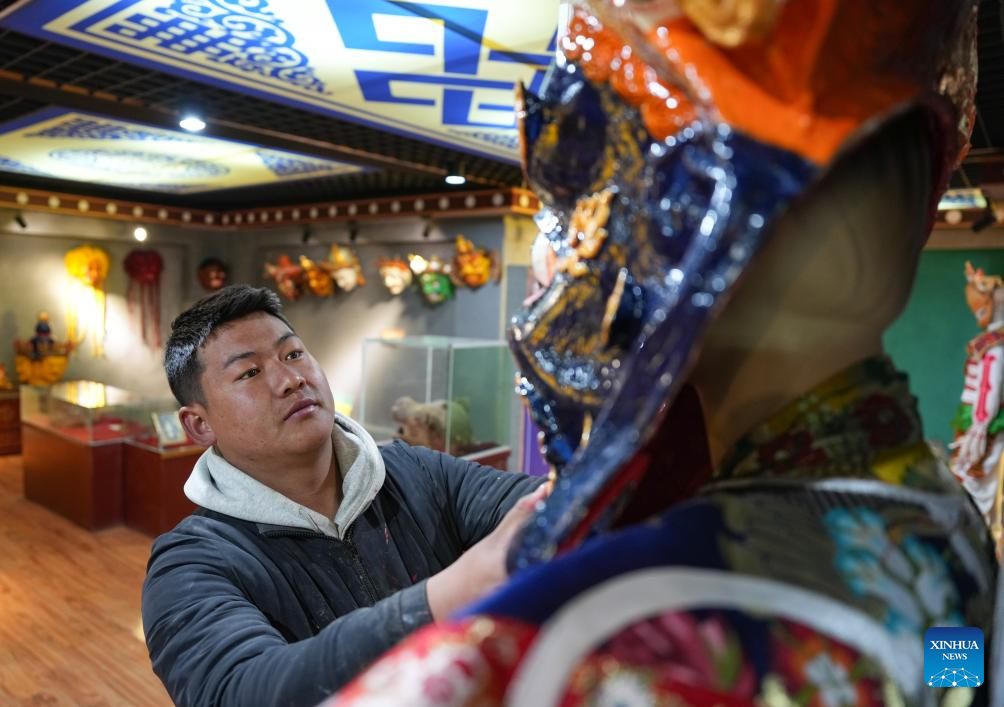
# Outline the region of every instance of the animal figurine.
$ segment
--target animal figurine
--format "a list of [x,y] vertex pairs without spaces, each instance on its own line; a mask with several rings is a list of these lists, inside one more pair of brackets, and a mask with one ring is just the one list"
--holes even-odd
[[[391,416],[399,425],[397,436],[410,445],[422,446],[439,451],[448,451],[452,453],[462,453],[463,448],[469,446],[472,440],[468,404],[464,401],[435,400],[428,403],[420,403],[407,396],[397,398],[391,409]],[[450,446],[446,446],[446,430],[448,417],[450,422]]]

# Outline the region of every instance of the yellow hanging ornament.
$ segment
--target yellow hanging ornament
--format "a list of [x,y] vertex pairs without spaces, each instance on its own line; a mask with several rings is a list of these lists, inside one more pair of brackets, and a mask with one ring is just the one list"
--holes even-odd
[[93,357],[100,357],[104,355],[105,324],[105,296],[103,284],[109,270],[109,256],[104,250],[91,246],[80,246],[67,252],[65,256],[66,269],[72,280],[71,290],[67,310],[67,336],[74,345],[79,345],[86,338],[90,337],[90,350]]

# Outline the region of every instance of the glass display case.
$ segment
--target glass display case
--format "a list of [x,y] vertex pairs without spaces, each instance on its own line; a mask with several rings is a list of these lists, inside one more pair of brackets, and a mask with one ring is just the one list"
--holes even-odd
[[172,398],[150,397],[95,381],[76,380],[58,383],[51,386],[21,386],[21,420],[75,441],[87,444],[101,444],[132,440],[155,449],[162,449],[192,444],[177,419],[177,404]]
[[47,386],[22,386],[20,393],[25,497],[89,529],[105,528],[125,521],[130,525],[155,535],[164,532],[194,508],[183,496],[182,485],[202,449],[191,444],[177,418],[177,403],[171,398],[149,397],[94,381],[78,380]]
[[359,421],[380,444],[398,437],[411,444],[423,446],[503,468],[513,446],[511,436],[514,401],[514,364],[503,341],[431,336],[394,339],[366,339],[362,346],[362,380],[359,398]]

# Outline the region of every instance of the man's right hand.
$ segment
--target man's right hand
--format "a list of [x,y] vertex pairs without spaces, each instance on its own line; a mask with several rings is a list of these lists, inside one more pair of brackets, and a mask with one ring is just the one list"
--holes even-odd
[[508,549],[517,532],[523,527],[540,503],[548,496],[549,484],[543,484],[534,491],[518,500],[492,532],[468,550],[451,565],[430,578],[427,584],[427,593],[430,610],[435,621],[443,620],[456,611],[487,594],[502,584],[508,576],[505,563]]

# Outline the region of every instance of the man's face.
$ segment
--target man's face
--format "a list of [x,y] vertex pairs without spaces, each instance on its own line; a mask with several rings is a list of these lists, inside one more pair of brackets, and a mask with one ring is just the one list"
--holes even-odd
[[276,473],[281,473],[283,462],[302,454],[309,454],[330,440],[334,418],[333,397],[326,377],[317,362],[306,350],[299,338],[280,320],[265,313],[257,313],[223,326],[206,342],[199,354],[204,367],[201,382],[207,404],[186,406],[204,419],[210,431],[210,438],[201,442],[213,444],[226,459],[239,468],[275,463]]

